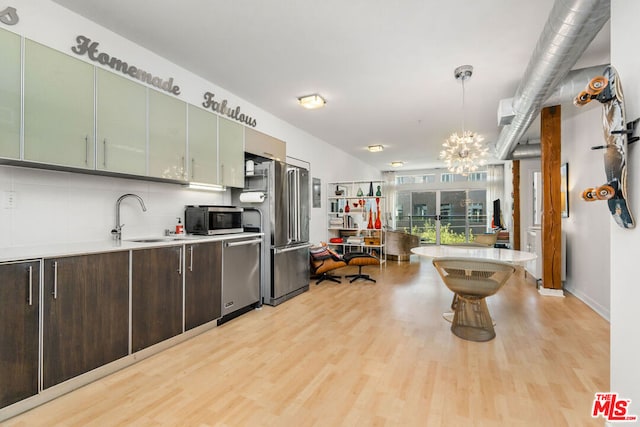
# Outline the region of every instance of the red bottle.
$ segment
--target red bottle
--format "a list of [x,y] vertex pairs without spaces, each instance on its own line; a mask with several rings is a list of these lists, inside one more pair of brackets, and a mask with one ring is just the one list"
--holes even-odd
[[369,229],[373,229],[373,222],[372,218],[373,212],[372,214],[372,210],[370,207],[369,218],[367,228]]
[[375,223],[375,229],[381,229],[381,221],[380,217],[379,198],[376,198],[377,212]]

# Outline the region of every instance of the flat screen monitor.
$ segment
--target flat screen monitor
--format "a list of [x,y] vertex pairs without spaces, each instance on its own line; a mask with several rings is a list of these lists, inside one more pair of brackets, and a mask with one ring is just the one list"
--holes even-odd
[[493,201],[493,228],[503,229],[504,228],[501,220],[501,210],[500,199],[497,199]]

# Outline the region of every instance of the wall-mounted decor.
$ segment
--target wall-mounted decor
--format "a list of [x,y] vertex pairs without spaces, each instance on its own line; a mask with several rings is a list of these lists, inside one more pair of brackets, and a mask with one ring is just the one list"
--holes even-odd
[[321,206],[321,179],[319,178],[312,178],[312,207],[315,208],[320,208]]
[[204,95],[204,101],[202,104],[203,107],[211,110],[222,115],[225,115],[232,119],[256,128],[257,123],[256,119],[241,112],[241,108],[238,106],[234,108],[228,106],[228,100],[225,99],[221,101],[214,100],[215,94],[207,91]]
[[99,42],[92,41],[91,39],[83,35],[76,36],[76,46],[71,47],[71,51],[80,56],[86,55],[92,61],[108,67],[154,87],[174,95],[179,95],[181,92],[180,86],[174,84],[174,78],[164,79],[156,76],[129,63],[107,53],[98,50]]
[[7,25],[16,25],[19,21],[19,17],[15,8],[11,7],[6,7],[4,10],[0,11],[0,22],[1,22]]
[[569,218],[569,209],[568,186],[568,163],[564,163],[561,167],[561,172],[560,170],[561,178],[561,213],[563,218]]

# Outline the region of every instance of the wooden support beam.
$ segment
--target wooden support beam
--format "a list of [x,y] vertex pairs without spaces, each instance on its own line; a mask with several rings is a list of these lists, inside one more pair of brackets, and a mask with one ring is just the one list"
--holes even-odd
[[513,215],[512,220],[513,228],[512,226],[513,238],[513,249],[520,250],[521,246],[521,238],[520,234],[521,232],[520,209],[520,160],[513,160],[512,165],[512,177],[513,199]]
[[541,113],[541,162],[543,181],[542,247],[543,257],[542,284],[545,289],[562,290],[561,273],[561,258],[562,254],[561,241],[561,200],[560,187],[561,145],[561,106],[552,106],[543,109]]

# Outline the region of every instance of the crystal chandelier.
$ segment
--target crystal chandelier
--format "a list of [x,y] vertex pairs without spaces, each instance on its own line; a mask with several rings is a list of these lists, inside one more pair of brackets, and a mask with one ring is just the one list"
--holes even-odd
[[478,170],[480,166],[486,165],[486,157],[488,154],[488,149],[483,143],[484,138],[476,133],[464,130],[464,108],[465,104],[464,89],[464,82],[471,77],[473,71],[473,67],[469,65],[463,65],[454,70],[455,79],[462,81],[462,104],[463,114],[462,133],[458,134],[457,132],[450,135],[443,144],[443,149],[440,154],[440,158],[444,161],[449,171],[458,174],[467,175]]

